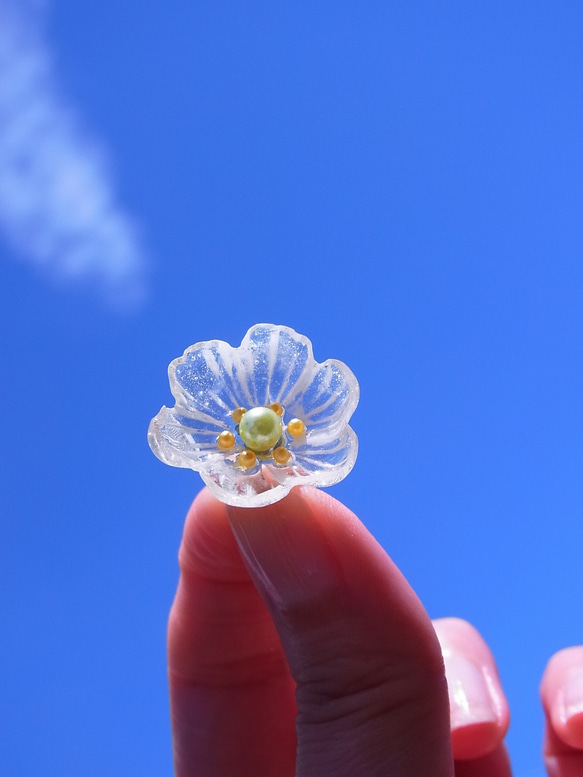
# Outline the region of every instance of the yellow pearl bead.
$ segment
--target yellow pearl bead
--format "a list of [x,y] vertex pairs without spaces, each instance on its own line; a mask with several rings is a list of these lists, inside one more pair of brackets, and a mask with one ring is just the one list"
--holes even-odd
[[298,437],[302,436],[305,432],[306,428],[304,422],[300,419],[294,417],[287,425],[287,430],[289,434],[293,437]]
[[271,403],[268,407],[274,412],[281,418],[283,416],[284,410],[284,409],[281,404],[280,404],[276,402],[275,403]]
[[291,456],[290,452],[284,447],[279,447],[274,450],[272,454],[274,461],[278,464],[283,465],[287,464]]
[[246,408],[242,407],[237,407],[231,414],[231,416],[233,420],[236,424],[240,423],[241,420],[243,416],[246,412]]
[[217,440],[217,444],[219,448],[223,450],[227,450],[231,448],[235,445],[235,436],[229,431],[224,431],[219,434]]
[[249,469],[253,468],[256,464],[257,458],[254,452],[250,450],[244,450],[239,454],[237,458],[237,462],[239,466],[245,469]]

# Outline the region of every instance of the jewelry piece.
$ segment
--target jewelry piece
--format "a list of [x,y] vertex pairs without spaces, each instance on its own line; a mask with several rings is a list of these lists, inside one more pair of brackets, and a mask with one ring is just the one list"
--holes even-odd
[[358,403],[359,389],[356,378],[346,365],[336,360],[328,360],[320,364],[314,360],[310,340],[285,326],[258,324],[248,331],[238,349],[218,340],[196,343],[168,365],[170,388],[176,401],[175,408],[163,407],[149,425],[148,440],[154,454],[166,464],[198,470],[204,482],[218,499],[230,505],[256,507],[274,503],[285,496],[296,485],[330,486],[340,481],[351,471],[357,456],[358,440],[348,423]]

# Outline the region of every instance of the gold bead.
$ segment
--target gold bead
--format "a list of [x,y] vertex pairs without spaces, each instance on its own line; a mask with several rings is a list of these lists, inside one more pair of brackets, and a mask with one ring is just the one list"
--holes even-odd
[[290,452],[284,447],[278,447],[273,450],[272,454],[274,461],[278,464],[283,465],[287,464],[291,456]]
[[257,458],[254,452],[246,449],[239,454],[237,458],[237,462],[239,466],[245,469],[249,469],[253,468],[256,464]]
[[232,411],[231,416],[233,420],[236,424],[240,423],[242,416],[247,412],[245,407],[239,407]]
[[276,402],[271,404],[267,406],[280,417],[282,417],[284,412],[284,409],[281,404],[280,404]]
[[289,434],[293,437],[299,437],[304,434],[306,429],[303,421],[297,418],[293,418],[287,425],[287,430]]
[[224,431],[219,434],[217,440],[217,444],[219,448],[223,450],[227,450],[231,448],[235,445],[235,436],[229,431]]

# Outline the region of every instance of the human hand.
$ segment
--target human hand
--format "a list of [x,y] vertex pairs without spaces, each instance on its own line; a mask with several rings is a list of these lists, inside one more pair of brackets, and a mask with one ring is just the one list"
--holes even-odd
[[[258,509],[227,507],[203,491],[194,502],[187,519],[180,554],[181,577],[169,624],[169,678],[176,777],[387,777],[510,777],[511,771],[503,744],[509,713],[491,653],[474,627],[455,618],[431,622],[413,591],[381,547],[349,510],[326,494],[312,489],[295,489],[283,501]],[[583,777],[583,712],[566,721],[562,709],[567,678],[583,676],[583,647],[558,654],[550,663],[541,688],[548,717],[547,766],[552,777]],[[451,697],[451,714],[441,655],[445,658]]]

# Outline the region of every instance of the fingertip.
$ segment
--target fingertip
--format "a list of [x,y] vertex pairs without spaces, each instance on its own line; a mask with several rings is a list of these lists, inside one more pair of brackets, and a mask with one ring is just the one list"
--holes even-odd
[[197,532],[197,525],[201,522],[204,524],[211,524],[222,523],[226,521],[226,505],[218,500],[212,494],[206,485],[195,497],[187,513],[185,523],[185,533],[193,532]]
[[200,524],[212,524],[221,523],[225,514],[225,505],[216,499],[211,493],[207,487],[204,487],[195,497],[188,510],[185,521],[183,533],[183,540],[191,541],[192,535],[196,536],[200,530]]
[[546,752],[551,755],[563,750],[562,745],[579,750],[583,750],[583,645],[564,649],[555,654],[548,662],[541,684],[541,697],[549,723],[555,736],[547,736]]
[[451,736],[454,758],[460,760],[482,758],[501,744],[509,725],[509,708],[501,686],[497,669],[492,653],[478,631],[469,622],[456,618],[445,618],[434,621],[434,626],[440,642],[446,670],[450,703]]
[[464,761],[482,758],[492,752],[501,742],[500,729],[496,720],[471,723],[458,723],[451,731],[451,740],[454,759]]
[[352,511],[341,502],[325,491],[312,486],[303,486],[295,490],[303,500],[311,505],[313,510],[317,513],[325,520],[329,520],[340,519],[349,523],[356,531],[363,525]]
[[227,515],[233,532],[250,574],[259,590],[274,612],[285,612],[288,617],[327,605],[330,594],[342,587],[337,565],[321,528],[319,518],[309,497],[295,488],[283,499],[273,504],[258,508],[227,507]]
[[344,505],[329,494],[312,486],[299,486],[294,488],[282,499],[272,504],[257,508],[226,505],[226,511],[232,524],[240,525],[255,522],[268,523],[276,519],[292,521],[298,518],[308,508],[313,519],[322,524],[334,528],[341,524],[349,523],[355,532],[362,528],[362,524],[354,514]]
[[571,714],[565,725],[565,738],[567,743],[574,748],[583,750],[583,709],[580,709],[578,712]]
[[460,760],[455,763],[455,777],[512,777],[512,771],[509,757],[506,749],[503,743],[501,743],[489,753],[485,756],[480,758],[469,760]]
[[271,607],[289,614],[325,609],[334,603],[358,608],[361,616],[377,624],[382,611],[383,632],[390,635],[390,643],[397,646],[400,634],[410,634],[413,628],[418,636],[413,640],[405,639],[413,661],[419,660],[424,666],[433,666],[436,673],[442,673],[441,653],[430,621],[417,596],[386,552],[352,511],[329,494],[313,487],[296,487],[280,502],[261,508],[245,508],[227,507],[228,518],[252,577]]
[[229,582],[235,582],[239,580],[246,580],[248,576],[227,519],[226,505],[215,498],[206,486],[197,494],[190,507],[186,517],[179,553],[179,563],[182,574],[188,574],[193,572],[202,577]]

